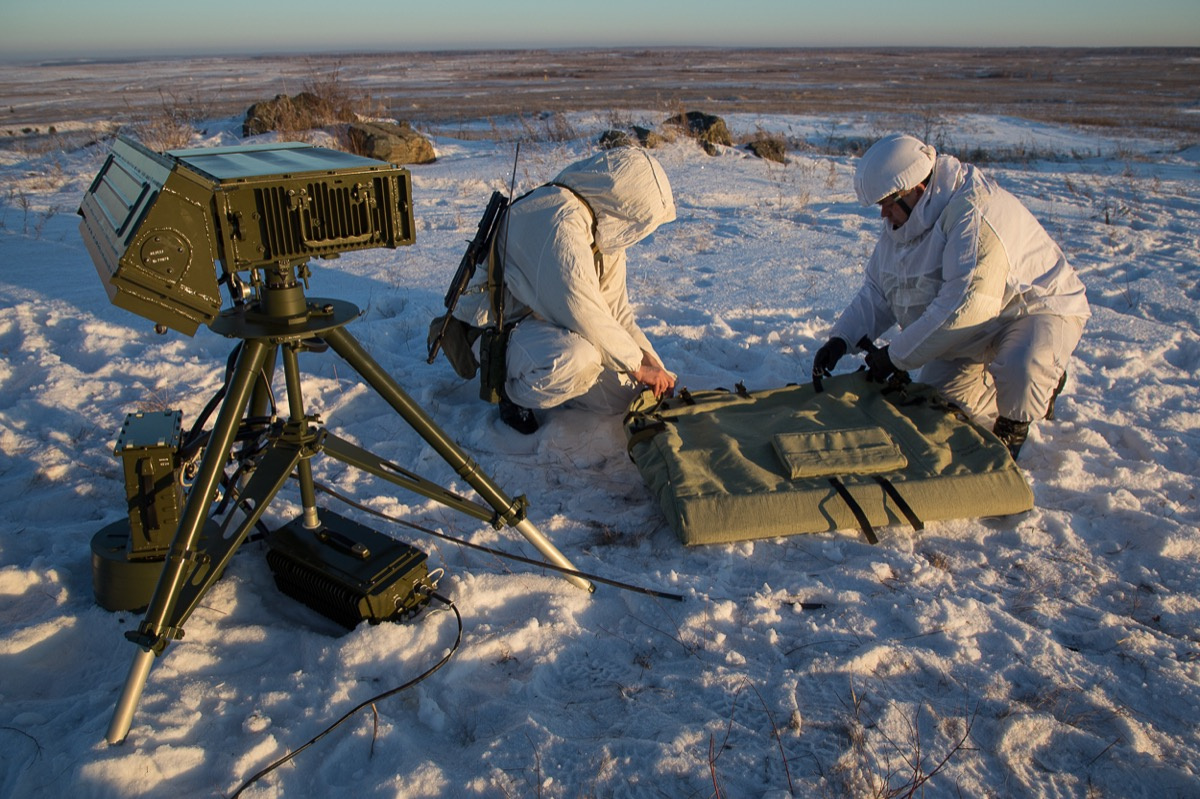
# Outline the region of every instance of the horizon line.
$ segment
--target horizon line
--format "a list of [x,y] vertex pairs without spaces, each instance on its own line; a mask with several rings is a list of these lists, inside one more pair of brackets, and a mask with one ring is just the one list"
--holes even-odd
[[168,61],[216,58],[280,58],[391,55],[402,53],[438,54],[443,53],[504,53],[618,51],[686,51],[690,50],[729,51],[1006,51],[1016,50],[1037,51],[1200,51],[1199,45],[1093,44],[1051,45],[1045,44],[1007,44],[965,45],[943,44],[787,45],[717,45],[695,44],[629,45],[598,45],[534,45],[522,47],[445,46],[395,48],[380,48],[258,51],[228,50],[198,50],[186,52],[148,52],[139,54],[99,53],[88,55],[24,55],[7,58],[0,55],[0,64],[34,66],[66,66],[78,64],[132,63],[155,60]]

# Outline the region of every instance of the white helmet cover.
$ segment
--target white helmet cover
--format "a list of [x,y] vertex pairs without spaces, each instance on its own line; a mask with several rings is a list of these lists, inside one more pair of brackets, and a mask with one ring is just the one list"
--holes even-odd
[[902,134],[891,134],[877,141],[862,155],[856,170],[854,184],[859,201],[866,207],[875,204],[891,194],[912,189],[931,173],[937,156],[935,148],[914,137]]

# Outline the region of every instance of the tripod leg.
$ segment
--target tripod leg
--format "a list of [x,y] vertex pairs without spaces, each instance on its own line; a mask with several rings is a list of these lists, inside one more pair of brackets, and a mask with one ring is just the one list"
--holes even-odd
[[106,737],[108,744],[118,744],[124,742],[131,724],[133,714],[139,701],[154,658],[153,652],[148,649],[140,649],[136,655],[128,677],[118,700]]
[[[395,381],[366,351],[351,334],[340,327],[322,333],[323,339],[383,397],[418,434],[464,479],[489,506],[496,510],[505,523],[515,527],[550,562],[562,568],[578,571],[570,562],[522,513],[520,504],[510,499],[407,394]],[[575,575],[567,575],[567,579],[579,587],[589,591],[595,591],[592,582]]]
[[223,471],[228,451],[232,445],[247,405],[251,390],[271,346],[263,340],[253,339],[243,342],[227,391],[184,508],[183,514],[146,615],[137,632],[126,635],[142,647],[131,668],[107,735],[108,743],[121,743],[127,735],[136,705],[140,698],[154,655],[161,653],[169,641],[180,633],[170,623],[183,586],[196,562],[196,546]]
[[[294,425],[307,425],[302,395],[302,385],[296,347],[290,343],[282,348],[290,416]],[[303,513],[303,524],[306,529],[313,530],[320,526],[316,502],[316,495],[310,460],[303,458],[297,465]]]

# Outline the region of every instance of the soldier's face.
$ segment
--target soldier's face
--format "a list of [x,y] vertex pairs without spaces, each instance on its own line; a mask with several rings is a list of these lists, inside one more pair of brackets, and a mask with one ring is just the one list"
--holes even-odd
[[920,184],[906,192],[898,192],[885,198],[879,202],[880,214],[882,218],[891,222],[893,229],[901,227],[909,219],[910,211],[919,201],[925,190],[924,184]]

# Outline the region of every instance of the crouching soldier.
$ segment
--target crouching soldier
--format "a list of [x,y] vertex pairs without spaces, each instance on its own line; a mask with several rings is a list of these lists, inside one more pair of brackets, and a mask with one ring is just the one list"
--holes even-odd
[[548,409],[568,403],[600,412],[621,413],[645,386],[659,396],[672,392],[676,376],[667,370],[631,311],[626,282],[626,249],[649,236],[661,225],[675,219],[676,211],[668,179],[660,164],[644,150],[624,148],[605,151],[567,167],[551,182],[517,199],[507,210],[495,234],[495,252],[504,288],[504,318],[511,327],[507,334],[503,385],[499,398],[501,420],[523,433],[532,433],[539,425],[533,410]]
[[1052,417],[1054,400],[1065,382],[1066,367],[1090,314],[1083,284],[1054,241],[1021,202],[973,166],[946,155],[910,136],[894,134],[877,141],[860,159],[854,180],[857,197],[864,206],[877,205],[885,224],[867,265],[862,288],[834,325],[829,341],[818,350],[813,361],[813,379],[828,375],[839,359],[865,338],[872,341],[896,325],[900,328],[887,346],[866,353],[869,375],[883,381],[897,371],[921,370],[919,377],[979,422],[989,423],[1015,459],[1034,421]]

